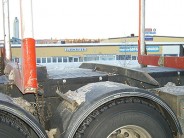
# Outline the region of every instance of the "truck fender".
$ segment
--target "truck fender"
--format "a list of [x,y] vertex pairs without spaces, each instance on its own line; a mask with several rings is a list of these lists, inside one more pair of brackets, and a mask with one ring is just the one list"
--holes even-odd
[[18,105],[14,103],[13,99],[9,96],[6,95],[2,93],[0,93],[0,110],[3,111],[7,112],[15,116],[26,123],[30,128],[32,128],[35,133],[36,133],[38,137],[43,138],[47,138],[47,135],[45,131],[41,125],[35,118],[35,117],[22,108],[18,106]]
[[[145,90],[134,87],[133,87],[119,83],[106,81],[107,82],[101,82],[88,84],[80,88],[75,91],[70,91],[66,93],[61,97],[64,99],[62,103],[58,106],[57,111],[57,118],[53,123],[57,124],[57,122],[60,126],[59,131],[60,129],[60,133],[59,135],[63,138],[73,138],[77,130],[82,123],[94,110],[110,101],[120,98],[133,97],[137,97],[147,99],[161,106],[167,113],[171,118],[172,122],[173,124],[174,122],[174,130],[179,133],[182,134],[182,132],[180,124],[175,114],[169,106],[160,98],[154,94]],[[76,101],[74,102],[72,104],[72,101]]]

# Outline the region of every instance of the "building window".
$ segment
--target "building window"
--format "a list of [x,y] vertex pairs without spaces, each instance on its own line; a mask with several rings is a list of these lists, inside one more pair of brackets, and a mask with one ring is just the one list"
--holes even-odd
[[100,60],[109,60],[107,61],[111,60],[115,60],[115,55],[100,55]]
[[94,61],[94,57],[84,57],[84,61]]
[[137,57],[136,56],[132,56],[132,60],[137,60]]
[[79,62],[79,58],[74,57],[74,62]]
[[[116,55],[116,60],[131,60],[131,55]],[[137,56],[133,57],[136,58],[136,57]]]
[[51,58],[49,57],[47,57],[47,63],[51,63]]
[[73,62],[73,57],[69,57],[69,62]]
[[83,57],[79,57],[79,62],[83,62]]
[[124,55],[116,55],[116,60],[124,60]]
[[125,59],[127,60],[131,60],[131,55],[125,55]]
[[42,63],[46,63],[46,58],[42,58]]
[[37,58],[37,63],[41,63],[41,59],[39,58]]
[[62,62],[62,57],[58,57],[58,62]]
[[84,57],[84,61],[98,61],[99,59],[99,55],[87,55]]
[[57,58],[56,57],[52,57],[52,62],[55,63],[57,62]]
[[68,61],[67,57],[63,57],[63,62],[68,62]]

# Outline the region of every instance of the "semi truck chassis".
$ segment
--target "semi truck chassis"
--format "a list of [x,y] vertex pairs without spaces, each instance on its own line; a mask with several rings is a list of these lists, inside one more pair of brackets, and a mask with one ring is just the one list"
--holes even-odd
[[[183,118],[183,112],[181,109],[183,105],[183,95],[182,91],[184,82],[184,71],[180,69],[176,69],[160,67],[136,68],[132,69],[100,64],[84,63],[79,67],[81,68],[58,70],[47,70],[45,66],[38,66],[37,69],[39,88],[40,89],[38,94],[22,94],[18,88],[10,81],[6,75],[2,75],[0,78],[0,91],[2,92],[0,101],[6,103],[0,109],[2,111],[2,115],[7,114],[12,119],[17,118],[24,122],[31,131],[28,131],[30,136],[47,137],[47,135],[44,130],[52,132],[55,130],[52,136],[65,138],[80,137],[98,137],[107,135],[107,132],[101,132],[107,121],[108,129],[112,127],[109,125],[113,122],[108,122],[109,119],[105,120],[98,128],[90,128],[97,125],[93,123],[99,118],[100,120],[107,115],[112,113],[112,117],[115,113],[120,114],[125,118],[118,117],[128,123],[133,123],[124,120],[130,120],[132,119],[125,116],[130,115],[139,114],[138,120],[143,119],[147,112],[152,112],[162,116],[154,115],[150,118],[160,118],[164,125],[163,127],[167,126],[165,131],[170,133],[171,136],[178,136],[182,134]],[[149,137],[148,133],[152,133],[141,129],[134,125],[126,125],[125,127],[113,128],[107,137],[119,136],[124,135],[134,135],[145,137]],[[39,128],[34,128],[30,122],[24,116],[28,116],[42,130],[36,130]],[[11,109],[6,109],[5,106],[10,104],[12,104]],[[95,133],[89,132],[87,131],[95,131]],[[21,115],[17,113],[21,111]],[[115,122],[119,122],[115,118]],[[27,131],[26,128],[24,134]]]

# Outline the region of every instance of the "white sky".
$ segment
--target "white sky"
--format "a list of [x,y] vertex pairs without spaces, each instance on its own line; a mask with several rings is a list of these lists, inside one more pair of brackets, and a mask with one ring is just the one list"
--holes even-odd
[[[117,37],[128,36],[132,33],[138,36],[138,0],[33,0],[33,6],[34,14],[33,12],[34,22],[34,36],[36,39],[49,38],[65,39],[66,38],[102,38]],[[184,0],[146,0],[146,27],[151,28],[157,28],[157,35],[166,36],[180,36],[184,37]],[[19,0],[9,0],[10,6],[10,14],[11,36],[12,36],[13,21],[16,16],[20,19],[19,14]]]

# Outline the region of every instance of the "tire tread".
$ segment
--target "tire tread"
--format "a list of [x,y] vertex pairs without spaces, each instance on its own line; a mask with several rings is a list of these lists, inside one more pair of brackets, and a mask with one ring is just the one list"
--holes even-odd
[[148,103],[145,99],[134,97],[128,97],[126,98],[116,99],[105,104],[99,107],[90,114],[82,123],[79,127],[75,134],[74,138],[82,138],[82,135],[83,137],[85,131],[88,127],[92,121],[96,119],[96,117],[103,113],[105,111],[112,107],[120,104],[135,103],[143,104],[150,107],[151,108],[158,112],[159,112],[159,113],[164,119],[167,123],[170,129],[172,130],[168,120],[164,116],[157,108],[155,105]]
[[15,116],[9,113],[2,111],[0,111],[0,123],[4,125],[6,125],[14,129],[19,132],[23,135],[23,137],[27,138],[31,138],[30,135],[28,128],[27,128],[25,123]]

